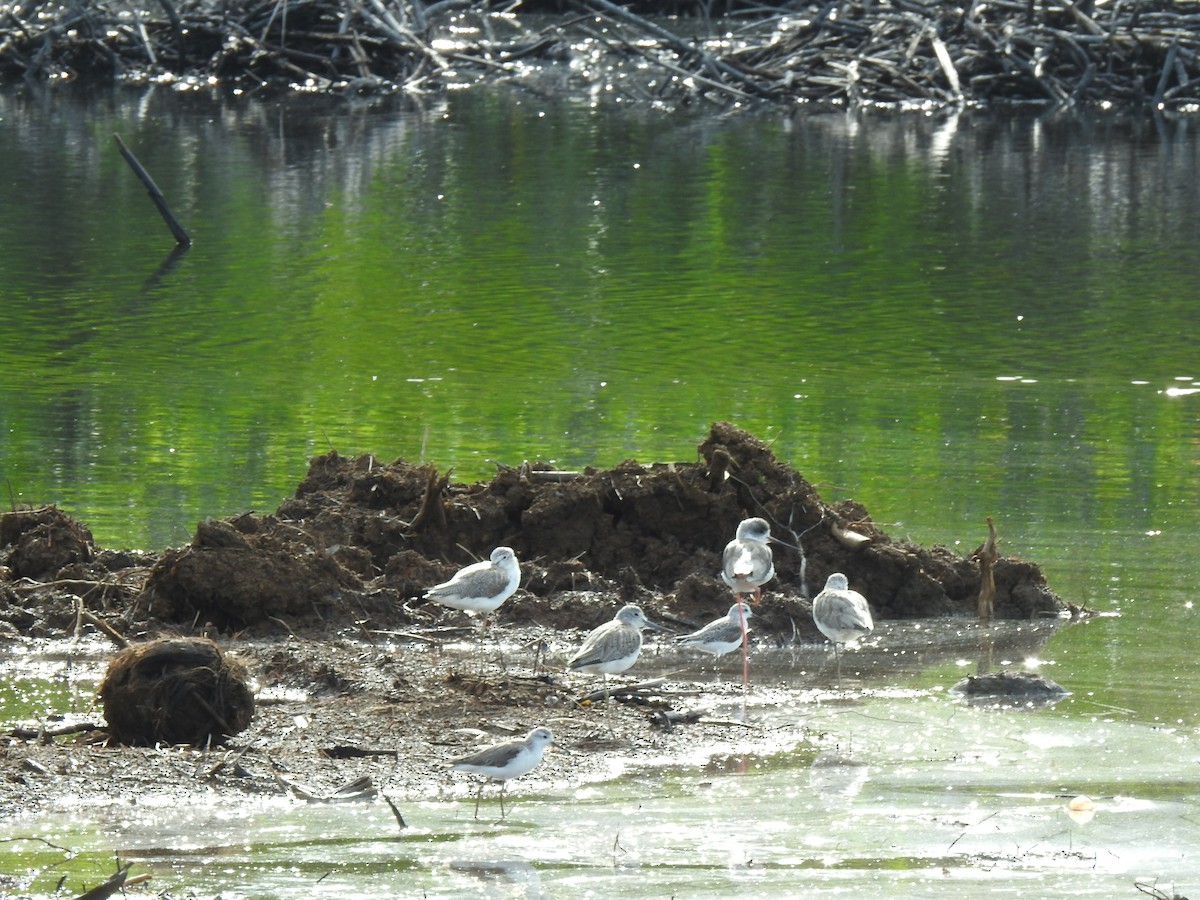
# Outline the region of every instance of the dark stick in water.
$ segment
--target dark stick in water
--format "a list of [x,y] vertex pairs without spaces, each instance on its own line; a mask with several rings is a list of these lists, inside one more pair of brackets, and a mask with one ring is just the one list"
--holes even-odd
[[151,198],[179,245],[188,248],[191,244],[191,239],[188,233],[177,220],[167,205],[161,192],[151,177],[118,135],[114,134],[114,138],[122,155],[146,188]]

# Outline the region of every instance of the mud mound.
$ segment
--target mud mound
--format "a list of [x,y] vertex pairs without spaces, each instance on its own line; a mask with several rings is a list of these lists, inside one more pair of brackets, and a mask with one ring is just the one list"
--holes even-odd
[[[782,634],[812,633],[808,602],[832,571],[846,572],[881,619],[972,614],[980,585],[979,563],[943,547],[926,548],[889,538],[854,500],[825,505],[810,482],[775,458],[765,443],[728,423],[717,422],[698,448],[698,462],[646,465],[629,460],[610,469],[563,473],[535,464],[502,469],[488,482],[457,484],[432,466],[416,466],[401,460],[385,465],[370,456],[344,458],[334,452],[315,458],[294,499],[278,507],[278,524],[301,529],[321,546],[357,547],[359,564],[369,557],[373,587],[394,593],[400,602],[419,598],[424,588],[502,544],[514,547],[522,562],[523,588],[544,601],[532,608],[552,617],[554,607],[544,600],[565,592],[596,591],[619,594],[622,601],[666,594],[657,604],[684,621],[704,621],[728,609],[729,591],[718,578],[720,552],[744,517],[764,516],[781,542],[775,549],[776,579],[769,584],[759,623]],[[1035,564],[1002,558],[996,565],[996,616],[1025,618],[1064,609]],[[524,617],[524,604],[513,600],[505,608],[505,617]]]
[[228,521],[202,521],[190,547],[167,550],[151,571],[144,590],[150,612],[169,620],[210,624],[225,630],[275,617],[331,616],[344,594],[362,589],[356,576],[294,525],[282,525],[273,519],[242,515]]
[[[505,621],[577,628],[607,620],[622,602],[637,602],[681,625],[699,625],[727,611],[731,593],[718,577],[721,551],[744,517],[761,516],[771,524],[776,572],[756,613],[756,633],[782,641],[817,637],[808,603],[832,572],[844,572],[880,619],[974,614],[981,581],[979,561],[941,546],[924,547],[890,538],[853,499],[826,505],[810,482],[775,458],[767,444],[728,423],[717,422],[699,445],[696,461],[645,465],[629,459],[609,469],[562,472],[537,464],[501,468],[491,480],[459,484],[435,467],[398,460],[384,465],[371,455],[348,458],[332,452],[315,458],[295,494],[271,516],[245,515],[200,522],[191,546],[165,550],[144,578],[144,588],[132,599],[137,609],[171,622],[235,630],[261,623],[372,622],[374,627],[431,621],[423,591],[499,545],[512,546],[521,561],[523,590],[500,611]],[[146,563],[92,551],[87,529],[52,508],[0,518],[12,577],[37,570],[42,577],[83,578],[103,588],[99,596],[115,600],[139,582],[138,569],[106,577],[94,569]],[[1000,558],[994,566],[994,614],[1001,619],[1056,615],[1066,608],[1033,562]],[[34,612],[23,599],[0,592],[0,621],[25,622]],[[963,525],[966,537],[985,534],[983,522]]]
[[998,672],[966,677],[951,687],[950,692],[967,698],[980,699],[1008,698],[1034,700],[1057,700],[1070,693],[1055,682],[1040,674],[1002,670]]
[[254,700],[245,668],[207,639],[167,639],[133,645],[121,651],[111,661],[99,691],[112,739],[120,743],[137,745],[218,743],[246,729],[254,714]]
[[88,562],[92,557],[93,536],[86,527],[53,505],[39,508],[13,511],[0,516],[0,547],[6,550],[0,559],[11,571],[13,577],[47,581],[67,565]]
[[[513,546],[522,561],[526,589],[543,596],[557,591],[625,585],[665,593],[690,574],[716,577],[720,551],[746,515],[768,515],[784,540],[798,540],[798,531],[820,521],[825,512],[810,484],[777,461],[762,442],[724,423],[717,423],[700,449],[706,462],[646,465],[629,460],[610,469],[563,473],[535,464],[501,470],[490,482],[454,484],[428,466],[418,467],[401,460],[383,466],[372,457],[343,458],[334,452],[314,459],[295,499],[277,509],[279,520],[297,522],[326,545],[357,545],[367,550],[379,571],[388,570],[393,587],[406,597],[417,597],[433,578],[441,579],[472,559],[465,548],[484,558],[494,545]],[[781,581],[794,581],[798,573],[798,557],[785,555],[776,561]],[[401,567],[388,564],[401,552],[409,553]],[[414,564],[417,559],[442,562],[434,569]]]

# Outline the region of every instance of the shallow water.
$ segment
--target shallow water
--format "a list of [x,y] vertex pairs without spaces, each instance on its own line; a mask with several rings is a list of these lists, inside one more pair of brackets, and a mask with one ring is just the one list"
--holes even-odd
[[[91,96],[0,91],[0,200],[10,213],[0,224],[0,471],[15,502],[56,502],[91,525],[101,545],[159,548],[188,541],[197,518],[272,508],[296,486],[309,456],[327,449],[432,460],[467,479],[540,455],[566,467],[691,458],[710,421],[727,418],[765,438],[831,500],[852,495],[893,535],[971,552],[995,515],[1004,552],[1038,561],[1062,597],[1112,615],[995,645],[990,656],[954,624],[889,623],[852,655],[838,695],[822,648],[754,653],[751,748],[577,786],[529,777],[513,784],[514,811],[503,826],[473,821],[470,785],[451,780],[403,803],[410,828],[401,833],[386,806],[312,807],[292,802],[171,810],[140,802],[18,825],[80,852],[69,864],[35,841],[0,845],[0,873],[39,872],[28,891],[47,895],[62,872],[81,888],[111,872],[113,853],[154,870],[154,889],[230,897],[351,896],[679,896],[884,891],[890,896],[1131,894],[1137,880],[1196,894],[1197,717],[1191,689],[1200,674],[1200,633],[1194,620],[1200,448],[1200,375],[1196,353],[1200,147],[1191,121],[959,116],[896,119],[860,114],[707,116],[611,110],[515,93],[459,94],[421,106],[218,100],[160,89]],[[946,691],[982,661],[1041,671],[1073,692],[1051,708],[1002,710],[965,706]],[[58,662],[5,689],[0,723],[77,711],[97,673]],[[109,142],[120,131],[197,237],[191,252],[172,260],[165,231]],[[1067,799],[1082,792],[1096,801],[1096,817],[1080,826],[1065,814]],[[676,670],[679,659],[647,653],[648,671]]]
[[[730,728],[726,742],[653,766],[630,764],[619,751],[608,751],[608,772],[583,781],[533,774],[510,784],[507,819],[499,821],[494,788],[484,796],[480,820],[474,819],[474,783],[450,774],[412,795],[390,790],[385,763],[376,781],[406,818],[403,830],[383,802],[334,804],[193,799],[182,817],[176,797],[124,798],[12,824],[12,834],[27,837],[3,859],[10,874],[38,872],[29,895],[42,896],[65,873],[73,884],[102,879],[115,855],[153,877],[154,890],[223,897],[392,896],[719,896],[752,891],[784,897],[808,890],[861,894],[866,888],[901,897],[1028,894],[1073,896],[1122,895],[1136,882],[1190,884],[1189,854],[1200,837],[1195,728],[1158,722],[1105,702],[1103,693],[1063,678],[1073,693],[1053,704],[965,702],[947,689],[990,652],[995,663],[1063,674],[1068,660],[1055,647],[1094,628],[1112,629],[1121,619],[1097,619],[1085,625],[1004,623],[993,629],[942,620],[887,624],[844,660],[840,682],[824,645],[754,651],[751,695],[743,700],[735,662],[702,673],[674,647],[649,646],[640,671],[696,677],[697,703]],[[1067,804],[1082,794],[1095,804],[1076,822]],[[74,858],[32,841],[35,835],[72,850]],[[551,751],[569,757],[594,753],[567,745]],[[179,766],[207,768],[206,763],[180,758]]]

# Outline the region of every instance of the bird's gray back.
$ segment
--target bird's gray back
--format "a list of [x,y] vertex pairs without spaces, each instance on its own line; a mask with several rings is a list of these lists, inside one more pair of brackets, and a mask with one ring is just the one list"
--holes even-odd
[[461,769],[468,767],[498,768],[507,765],[526,749],[526,744],[522,741],[513,741],[493,746],[452,760],[452,768]]
[[490,565],[471,571],[465,571],[449,581],[431,588],[426,592],[429,597],[438,600],[450,600],[459,599],[464,600],[493,598],[505,591],[512,579],[510,573],[499,567]]
[[639,651],[643,642],[640,629],[635,626],[629,626],[617,621],[611,621],[595,630],[589,635],[580,649],[567,664],[570,669],[581,669],[622,659]]
[[873,629],[873,622],[867,601],[860,593],[848,590],[827,590],[819,593],[813,604],[813,616],[817,623],[843,633],[870,634]]
[[684,643],[726,642],[740,639],[742,633],[741,624],[726,617],[709,623],[697,631],[680,639]]

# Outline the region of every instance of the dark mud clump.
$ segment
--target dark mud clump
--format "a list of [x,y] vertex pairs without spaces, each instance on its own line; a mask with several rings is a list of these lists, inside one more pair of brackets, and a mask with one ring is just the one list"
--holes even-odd
[[951,692],[970,699],[1057,700],[1070,693],[1052,680],[1036,673],[1004,671],[968,676],[958,682],[951,688]]
[[13,578],[27,578],[35,580],[48,580],[68,565],[87,562],[91,560],[93,539],[90,530],[53,505],[30,509],[18,510],[0,515],[0,548],[4,548],[3,559]]
[[207,520],[200,523],[193,541],[188,547],[168,549],[151,571],[145,588],[149,611],[169,621],[191,620],[225,629],[274,618],[323,617],[330,615],[343,591],[358,592],[363,586],[349,566],[340,564],[338,556],[315,546],[302,527],[267,517],[241,515],[227,521]]
[[223,743],[225,739],[243,731],[250,723],[256,706],[245,667],[207,639],[181,638],[152,641],[129,646],[113,657],[98,692],[104,708],[110,738],[117,743],[137,745],[182,744],[197,746]]

